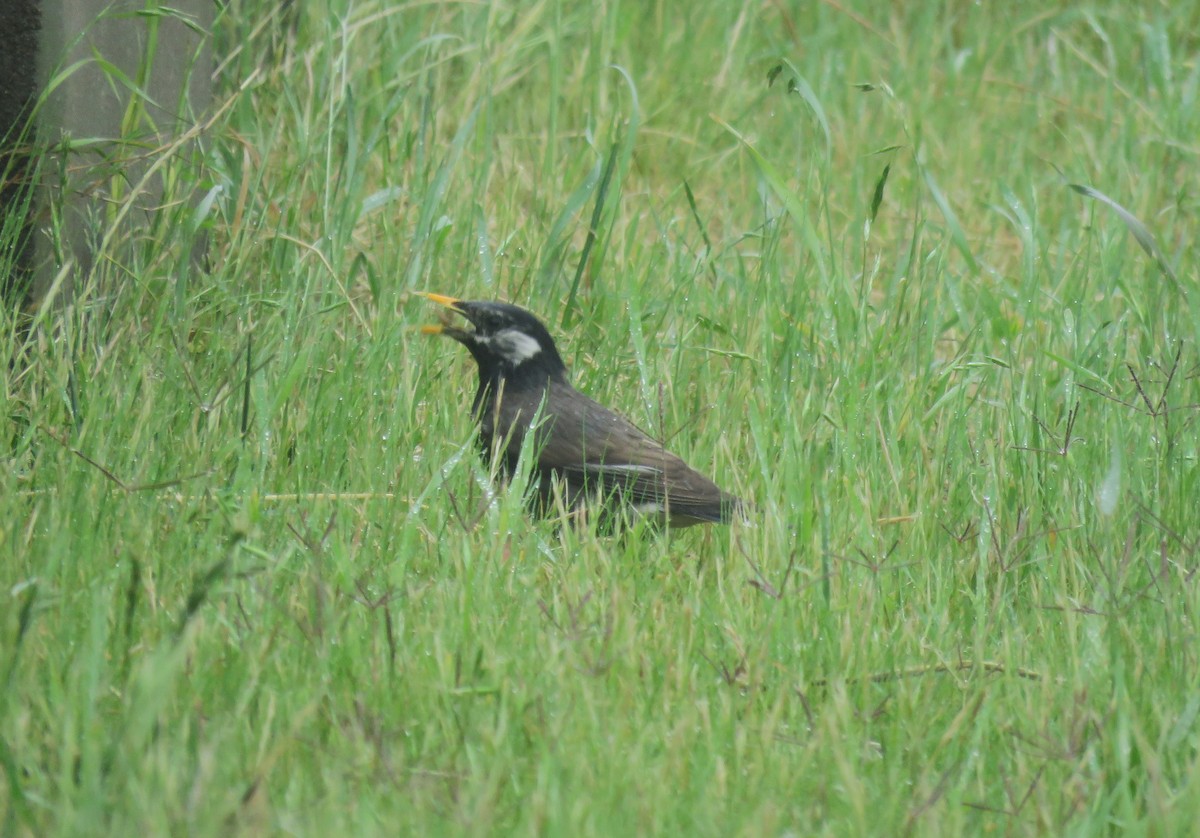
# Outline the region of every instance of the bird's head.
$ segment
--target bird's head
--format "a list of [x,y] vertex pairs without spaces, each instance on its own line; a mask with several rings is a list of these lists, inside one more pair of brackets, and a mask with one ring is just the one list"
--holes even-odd
[[464,317],[471,328],[462,328],[446,316],[440,324],[421,326],[421,332],[428,334],[441,334],[453,338],[468,349],[478,364],[482,381],[522,379],[543,383],[550,378],[565,376],[566,368],[547,330],[537,318],[525,309],[507,303],[486,301],[466,301],[439,294],[421,293],[424,297],[442,305]]

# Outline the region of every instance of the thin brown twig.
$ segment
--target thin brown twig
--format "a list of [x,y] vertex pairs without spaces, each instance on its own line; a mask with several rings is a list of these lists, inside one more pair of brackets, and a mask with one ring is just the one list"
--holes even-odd
[[[970,660],[962,660],[955,664],[939,663],[899,670],[871,674],[864,676],[847,678],[843,683],[852,684],[863,682],[884,683],[933,674],[942,674],[979,669],[988,674],[1011,673],[1023,679],[1040,681],[1045,677],[1037,671],[1020,667],[1009,667],[1002,663],[990,661],[975,662]],[[808,687],[827,687],[832,683],[832,679],[820,678],[808,683]]]

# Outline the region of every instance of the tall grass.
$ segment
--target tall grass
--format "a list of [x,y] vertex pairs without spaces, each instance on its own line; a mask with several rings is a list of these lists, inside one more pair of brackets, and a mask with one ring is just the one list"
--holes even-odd
[[[117,241],[68,306],[46,307],[28,330],[6,314],[6,469],[1,470],[0,814],[5,832],[751,834],[1187,833],[1200,818],[1197,757],[1198,333],[1191,242],[1198,69],[1188,9],[1104,4],[1081,8],[951,3],[892,10],[819,5],[318,2],[283,10],[249,1],[227,5],[215,30],[220,90],[202,161],[168,159],[173,187],[154,229]],[[468,408],[474,373],[466,354],[413,328],[435,314],[413,289],[526,304],[550,323],[579,388],[622,411],[755,506],[749,524],[617,540],[528,518],[516,493],[498,491],[475,456]],[[1101,192],[1153,237],[1170,280],[1111,205],[1070,190],[1069,182]],[[199,235],[210,240],[205,271],[189,262]]]

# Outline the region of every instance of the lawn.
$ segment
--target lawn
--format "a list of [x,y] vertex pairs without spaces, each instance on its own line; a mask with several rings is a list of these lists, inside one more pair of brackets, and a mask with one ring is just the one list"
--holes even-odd
[[[133,226],[120,210],[131,190],[117,178],[94,223],[105,248],[73,297],[2,317],[5,461],[0,486],[0,834],[366,834],[743,835],[1192,834],[1200,820],[1200,295],[1187,227],[1199,208],[1200,24],[1190,3],[644,3],[327,1],[291,5],[234,0],[217,16],[217,98],[198,153],[158,148],[169,189],[153,223]],[[419,333],[438,315],[421,291],[524,304],[548,323],[579,389],[622,412],[753,507],[745,523],[615,537],[528,517],[518,487],[499,487],[476,456],[470,410],[476,368],[459,345]]]

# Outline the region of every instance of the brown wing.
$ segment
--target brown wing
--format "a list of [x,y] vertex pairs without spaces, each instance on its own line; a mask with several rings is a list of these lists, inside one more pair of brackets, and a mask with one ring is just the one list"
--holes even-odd
[[537,442],[539,449],[538,464],[541,470],[557,473],[566,479],[575,490],[591,493],[598,491],[605,495],[618,492],[641,514],[665,515],[672,526],[685,526],[698,523],[727,521],[740,502],[664,447],[628,420],[608,409],[562,382],[551,383],[542,413],[545,418]]

